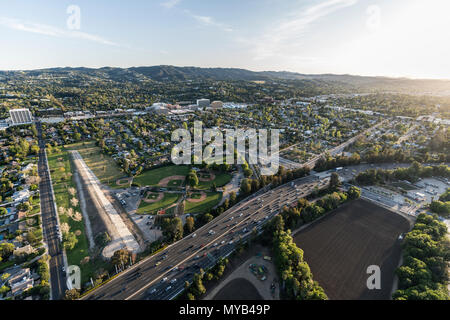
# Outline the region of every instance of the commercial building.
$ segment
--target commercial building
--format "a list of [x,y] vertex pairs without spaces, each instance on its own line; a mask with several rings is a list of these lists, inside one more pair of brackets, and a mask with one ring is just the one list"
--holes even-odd
[[210,107],[210,100],[208,99],[198,99],[197,102],[197,106],[200,108],[205,108]]
[[211,108],[216,109],[222,109],[223,107],[223,102],[221,101],[213,101],[210,106]]
[[33,121],[33,117],[29,109],[13,109],[9,111],[10,115],[10,124],[12,125],[16,125],[31,124]]

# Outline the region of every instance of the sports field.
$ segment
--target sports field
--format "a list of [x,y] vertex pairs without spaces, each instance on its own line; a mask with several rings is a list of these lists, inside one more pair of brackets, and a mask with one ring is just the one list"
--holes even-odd
[[[140,185],[141,187],[148,186],[158,186],[163,179],[174,176],[181,176],[186,177],[190,170],[188,166],[177,166],[173,165],[171,166],[167,166],[147,171],[143,173],[137,177],[133,180],[134,183]],[[181,186],[181,183],[176,185],[172,185],[169,183],[168,187],[176,187]],[[181,181],[179,180],[171,180],[174,181]]]
[[[110,157],[102,153],[100,149],[95,143],[94,141],[88,141],[64,146],[65,150],[77,150],[83,158],[83,159],[96,176],[102,183],[114,188],[119,188],[119,186],[115,183],[122,178],[127,177],[116,164],[114,160]],[[120,187],[126,187],[125,185]]]
[[[324,289],[330,299],[351,300],[384,300],[389,299],[393,283],[394,273],[398,265],[401,253],[401,242],[398,238],[400,234],[408,232],[409,228],[409,222],[401,216],[365,200],[356,200],[345,205],[309,226],[293,238],[298,247],[304,250],[304,257],[310,267],[314,277]],[[369,290],[366,283],[369,276],[366,269],[372,265],[380,266],[381,273],[381,290]]]
[[214,179],[210,181],[199,181],[197,188],[200,189],[204,190],[211,189],[214,183],[217,187],[221,187],[227,184],[231,181],[232,178],[230,174],[226,173],[215,173],[214,175]]
[[[200,202],[191,202],[188,200],[185,201],[185,210],[184,212],[188,214],[198,213],[202,213],[207,212],[214,207],[219,204],[222,198],[222,193],[218,192],[206,192],[206,199]],[[194,194],[192,199],[198,198],[198,194]]]
[[[180,196],[180,194],[168,193],[164,193],[164,196],[162,200],[156,202],[150,203],[146,203],[145,201],[141,201],[139,208],[137,209],[137,213],[140,214],[153,214],[157,212],[158,210],[165,209],[170,206],[174,204],[179,200]],[[151,195],[149,198],[152,199]]]

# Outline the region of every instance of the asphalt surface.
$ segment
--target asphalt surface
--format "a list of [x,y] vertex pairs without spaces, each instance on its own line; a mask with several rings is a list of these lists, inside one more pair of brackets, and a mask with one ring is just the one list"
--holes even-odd
[[39,150],[38,173],[41,180],[39,184],[40,193],[41,211],[43,230],[44,239],[48,247],[50,273],[51,295],[52,299],[55,300],[62,299],[64,296],[66,288],[66,283],[65,272],[63,271],[64,263],[62,245],[58,233],[58,223],[57,214],[53,198],[51,182],[48,167],[47,159],[45,151],[45,145],[42,139],[40,124],[37,124],[40,152]]
[[296,202],[299,198],[308,196],[317,187],[322,188],[328,185],[329,179],[320,180],[312,175],[297,180],[260,195],[253,196],[228,210],[212,221],[185,238],[177,242],[156,255],[148,258],[128,269],[112,280],[82,298],[86,300],[168,300],[173,298],[183,290],[186,281],[192,281],[193,275],[201,268],[206,269],[214,265],[219,258],[225,257],[231,253],[240,239],[250,235],[254,228],[261,230],[263,224],[278,213],[282,207]]

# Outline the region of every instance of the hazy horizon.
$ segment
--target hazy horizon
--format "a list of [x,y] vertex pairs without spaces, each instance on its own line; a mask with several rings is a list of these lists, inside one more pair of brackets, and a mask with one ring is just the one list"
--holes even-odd
[[3,47],[0,53],[0,70],[28,70],[64,67],[100,68],[107,66],[122,68],[162,65],[191,66],[206,68],[237,68],[255,71],[285,71],[306,74],[331,74],[414,79],[450,79],[450,45],[448,33],[450,22],[446,15],[450,8],[450,2],[443,0],[399,0],[394,2],[386,0],[287,0],[281,1],[265,0],[231,1],[173,0],[134,1],[130,3],[103,0],[91,1],[39,1],[23,0],[12,2],[0,0],[0,33]]

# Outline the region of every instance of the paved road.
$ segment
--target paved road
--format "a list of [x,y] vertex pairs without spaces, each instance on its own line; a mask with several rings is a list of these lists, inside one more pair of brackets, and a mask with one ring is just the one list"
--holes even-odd
[[191,235],[167,248],[162,252],[146,259],[124,272],[114,279],[82,298],[88,300],[127,300],[131,299],[140,300],[150,299],[155,300],[165,300],[170,299],[183,290],[185,281],[191,281],[193,274],[201,268],[205,269],[214,265],[218,258],[229,255],[240,238],[250,235],[254,228],[261,230],[262,225],[279,212],[282,207],[295,202],[301,197],[307,197],[316,187],[323,188],[328,184],[328,179],[319,181],[317,177],[309,176],[277,188],[262,195],[253,196],[230,209],[203,227],[195,231],[195,236]]
[[388,121],[384,120],[367,129],[361,133],[351,138],[345,142],[331,149],[327,150],[321,154],[315,157],[302,165],[302,166],[306,166],[312,169],[314,169],[315,166],[319,159],[323,157],[327,154],[334,156],[341,154],[345,149],[346,148],[352,144],[358,139],[375,130],[382,125]]
[[48,169],[47,157],[45,151],[45,145],[42,139],[40,123],[37,126],[38,131],[40,152],[39,150],[38,173],[41,180],[39,185],[43,231],[45,241],[48,247],[48,252],[50,259],[49,263],[50,269],[50,279],[52,298],[54,300],[63,299],[66,288],[66,283],[65,272],[63,272],[64,261],[62,247],[58,233],[58,221],[56,209],[53,199],[53,195],[50,177]]

